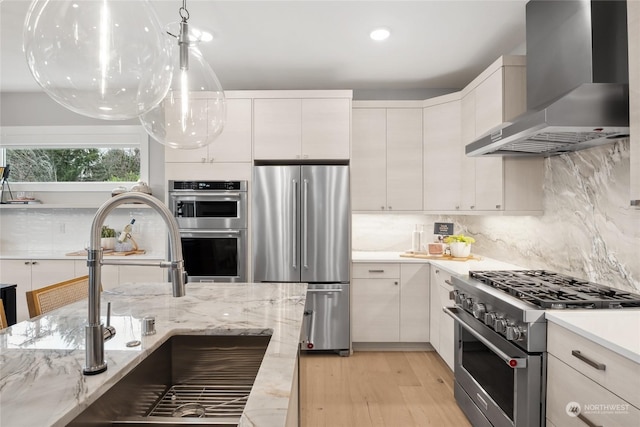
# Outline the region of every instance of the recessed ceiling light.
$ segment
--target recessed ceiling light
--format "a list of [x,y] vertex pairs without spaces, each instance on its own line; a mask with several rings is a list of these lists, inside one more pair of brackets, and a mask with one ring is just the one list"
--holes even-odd
[[384,28],[380,28],[373,30],[370,34],[371,39],[372,39],[376,41],[381,41],[385,40],[390,36],[390,32],[388,29]]

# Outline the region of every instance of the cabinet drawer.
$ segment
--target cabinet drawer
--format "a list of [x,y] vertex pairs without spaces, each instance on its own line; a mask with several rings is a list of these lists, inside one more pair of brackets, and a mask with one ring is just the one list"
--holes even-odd
[[[593,381],[552,355],[548,355],[547,417],[553,425],[567,427],[583,427],[587,425],[593,425],[611,427],[624,427],[637,425],[637,421],[640,417],[640,410]],[[568,415],[567,408],[570,404],[577,408],[579,404],[579,416]]]
[[393,278],[400,279],[400,264],[396,263],[381,263],[377,264],[365,263],[354,263],[353,265],[352,278]]
[[552,322],[548,322],[548,352],[609,390],[637,407],[640,407],[640,381],[630,381],[630,378],[640,378],[640,365],[596,343]]

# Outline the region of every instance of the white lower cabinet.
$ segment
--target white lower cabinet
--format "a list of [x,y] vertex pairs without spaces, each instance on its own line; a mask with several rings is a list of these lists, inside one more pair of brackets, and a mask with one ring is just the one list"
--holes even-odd
[[10,260],[0,260],[0,282],[7,284],[16,284],[16,313],[18,322],[30,319],[26,299],[26,292],[45,287],[58,282],[71,279],[75,277],[74,260],[64,260],[18,259]]
[[[151,266],[135,266],[113,265],[103,265],[101,268],[101,278],[103,290],[108,290],[125,283],[148,282],[164,282],[168,281],[167,270],[159,267]],[[76,260],[76,275],[80,276],[88,274],[88,268],[85,261]],[[150,260],[146,259],[145,261],[158,262],[161,260]]]
[[431,269],[431,277],[430,281],[431,291],[430,318],[430,341],[432,345],[451,370],[453,370],[454,360],[454,320],[444,312],[443,308],[449,306],[453,306],[454,302],[450,298],[450,292],[454,289],[446,281],[450,279],[450,275],[432,264]]
[[622,427],[637,426],[640,419],[640,364],[624,357],[590,340],[552,322],[548,322],[547,405],[546,416],[552,425],[569,427],[589,425]]
[[429,264],[381,263],[354,263],[352,278],[352,305],[351,309],[352,341],[356,343],[425,343],[429,341]]

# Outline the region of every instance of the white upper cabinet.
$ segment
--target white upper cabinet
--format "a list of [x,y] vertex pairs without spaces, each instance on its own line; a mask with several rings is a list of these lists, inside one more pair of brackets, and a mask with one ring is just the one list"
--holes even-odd
[[386,109],[382,108],[354,108],[352,115],[353,124],[352,129],[353,145],[351,165],[352,209],[368,211],[377,210],[385,210],[386,200]]
[[353,150],[351,164],[352,194],[352,209],[356,211],[422,211],[422,107],[411,108],[406,106],[412,102],[385,108],[385,102],[375,101],[361,101],[353,111]]
[[404,108],[402,109],[387,109],[387,145],[386,149],[387,163],[387,209],[403,211],[422,211],[422,205],[422,126],[422,108]]
[[351,98],[331,98],[313,97],[311,98],[274,98],[254,99],[254,158],[260,160],[327,160],[350,159]]
[[453,211],[459,209],[461,203],[460,199],[463,168],[460,155],[461,145],[461,103],[459,93],[438,97],[439,101],[424,108],[423,115],[423,165],[424,171],[423,194],[423,210],[428,211]]
[[348,159],[350,155],[351,101],[347,99],[302,99],[302,148],[301,153],[303,158],[318,159]]
[[498,129],[505,123],[526,111],[526,75],[525,58],[518,56],[500,57],[462,91],[462,144],[461,151],[462,161],[461,203],[459,210],[468,211],[542,211],[543,158],[481,157],[470,158],[465,155],[464,148],[475,139]]
[[629,73],[630,125],[630,176],[631,182],[630,197],[636,206],[640,206],[640,2],[636,1],[627,2],[628,31]]
[[227,118],[223,132],[209,145],[201,148],[192,150],[174,149],[170,147],[165,147],[165,158],[167,163],[180,163],[184,162],[191,163],[251,162],[252,115],[252,100],[227,98]]

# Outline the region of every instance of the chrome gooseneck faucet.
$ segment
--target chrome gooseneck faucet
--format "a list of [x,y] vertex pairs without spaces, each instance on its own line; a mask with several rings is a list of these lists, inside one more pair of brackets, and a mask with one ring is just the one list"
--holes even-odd
[[[108,368],[104,356],[104,341],[115,335],[115,329],[110,326],[106,329],[100,321],[100,298],[101,268],[102,264],[117,265],[135,265],[142,266],[155,265],[165,268],[169,268],[171,273],[172,291],[174,297],[181,297],[185,295],[186,274],[184,270],[184,264],[179,230],[175,219],[166,206],[157,199],[144,193],[125,193],[113,197],[102,205],[95,214],[91,228],[87,262],[89,270],[88,321],[86,328],[86,362],[82,374],[93,375],[103,372]],[[114,209],[123,203],[140,202],[151,207],[160,214],[169,229],[170,260],[158,263],[132,262],[113,260],[107,262],[103,261],[103,252],[100,245],[101,228],[107,216]]]

